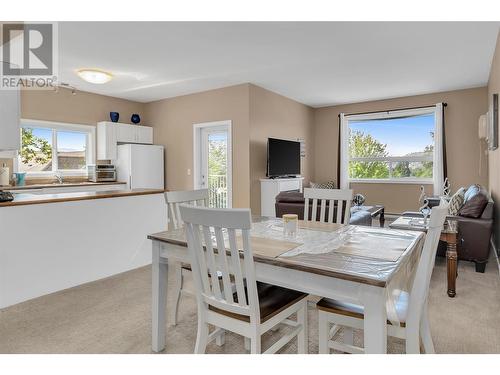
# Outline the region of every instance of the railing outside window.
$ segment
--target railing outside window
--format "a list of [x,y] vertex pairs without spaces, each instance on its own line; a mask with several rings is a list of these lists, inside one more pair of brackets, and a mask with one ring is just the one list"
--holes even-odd
[[227,175],[209,175],[208,177],[209,199],[209,203],[210,207],[223,208],[227,208]]

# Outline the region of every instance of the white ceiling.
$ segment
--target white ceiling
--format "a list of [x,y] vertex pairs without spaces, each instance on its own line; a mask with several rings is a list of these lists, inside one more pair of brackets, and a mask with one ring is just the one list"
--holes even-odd
[[[379,23],[361,22],[309,22],[273,23],[255,22],[244,23],[212,22],[185,23],[163,22],[117,22],[87,23],[68,22],[59,24],[60,79],[81,90],[145,102],[248,82],[252,83],[314,107],[428,93],[486,85],[500,23],[496,22]],[[74,72],[80,68],[99,68],[113,73],[115,77],[110,83],[103,85],[92,85],[81,80]]]

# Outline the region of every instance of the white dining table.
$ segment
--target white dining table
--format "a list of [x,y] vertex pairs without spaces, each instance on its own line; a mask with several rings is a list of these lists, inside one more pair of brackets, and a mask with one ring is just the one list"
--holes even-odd
[[[323,297],[364,306],[364,345],[366,353],[387,353],[387,321],[388,317],[386,303],[394,279],[400,282],[408,276],[408,269],[415,264],[422,247],[424,234],[420,232],[401,231],[382,228],[332,224],[307,225],[299,229],[295,238],[284,237],[282,219],[259,217],[253,217],[253,226],[250,237],[259,237],[296,242],[297,247],[280,255],[253,252],[257,280],[263,282]],[[166,309],[168,284],[167,279],[169,262],[191,263],[183,228],[148,235],[152,243],[152,351],[157,352],[163,351],[168,341],[166,334]],[[397,259],[388,259],[398,250]]]

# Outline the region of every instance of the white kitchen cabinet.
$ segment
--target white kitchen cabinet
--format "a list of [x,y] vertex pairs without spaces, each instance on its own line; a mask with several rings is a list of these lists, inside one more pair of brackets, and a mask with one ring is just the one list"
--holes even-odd
[[97,125],[97,156],[99,160],[115,160],[117,156],[117,150],[116,148],[118,143],[128,143],[153,144],[153,128],[148,126],[136,125],[108,122],[99,122]]
[[138,126],[136,130],[137,132],[137,143],[148,144],[153,144],[153,128],[151,127],[142,126]]
[[20,95],[19,90],[0,90],[0,151],[15,151],[19,149],[20,143]]
[[117,149],[117,129],[114,123],[108,122],[100,122],[97,126],[97,160],[112,160],[116,159]]

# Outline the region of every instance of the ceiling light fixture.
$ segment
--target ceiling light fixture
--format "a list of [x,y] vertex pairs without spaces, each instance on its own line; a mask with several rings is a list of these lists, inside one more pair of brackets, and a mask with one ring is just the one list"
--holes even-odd
[[77,71],[78,76],[82,79],[90,83],[95,84],[103,84],[108,82],[113,78],[112,74],[107,72],[95,69],[81,69]]

